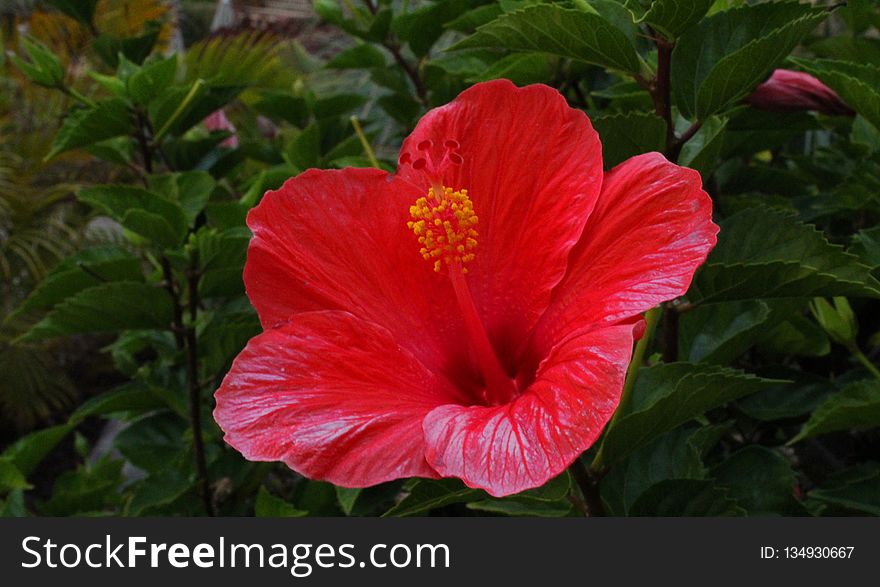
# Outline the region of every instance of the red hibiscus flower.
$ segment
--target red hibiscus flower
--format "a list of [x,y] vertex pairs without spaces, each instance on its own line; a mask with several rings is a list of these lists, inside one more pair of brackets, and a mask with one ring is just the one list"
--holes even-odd
[[656,152],[636,157],[603,174],[600,142],[585,113],[569,108],[560,93],[541,84],[520,88],[504,80],[475,85],[446,106],[428,112],[402,146],[397,174],[371,169],[309,170],[267,195],[247,217],[253,235],[243,278],[265,330],[240,353],[217,393],[215,416],[228,442],[250,460],[281,461],[304,475],[354,488],[403,477],[454,477],[499,497],[541,485],[562,471],[595,440],[617,406],[642,311],[686,292],[694,272],[714,245],[717,228],[711,221],[711,203],[696,172],[673,165]]
[[841,99],[835,92],[813,76],[806,73],[782,69],[776,69],[769,79],[757,87],[753,93],[745,101],[758,109],[776,112],[805,111],[811,110],[830,115],[853,115],[854,113]]

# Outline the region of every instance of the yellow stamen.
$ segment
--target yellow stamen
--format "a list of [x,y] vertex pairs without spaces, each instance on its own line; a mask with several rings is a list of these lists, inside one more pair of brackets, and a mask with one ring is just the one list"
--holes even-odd
[[[478,234],[476,228],[478,221],[466,189],[456,191],[451,188],[436,186],[429,189],[428,194],[418,199],[410,209],[410,213],[413,219],[406,224],[416,235],[421,246],[420,253],[425,260],[434,260],[434,271],[440,272],[443,265],[464,264],[474,260]],[[463,272],[468,272],[464,267]]]

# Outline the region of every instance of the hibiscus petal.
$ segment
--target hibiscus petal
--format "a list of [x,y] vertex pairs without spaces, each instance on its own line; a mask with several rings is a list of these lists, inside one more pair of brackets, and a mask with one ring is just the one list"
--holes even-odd
[[494,407],[445,405],[430,412],[424,422],[427,461],[440,475],[459,477],[469,486],[484,489],[494,496],[504,496],[542,485],[561,472],[596,440],[618,404],[632,350],[634,325],[617,325],[590,331],[571,338],[552,350],[539,369],[534,383],[519,397],[509,404]]
[[554,292],[553,299],[536,332],[536,345],[541,348],[548,348],[559,341],[561,336],[592,324],[615,322],[629,318],[686,292],[694,274],[715,244],[718,227],[711,221],[712,201],[702,189],[700,175],[695,171],[672,164],[658,153],[648,153],[625,161],[606,174],[599,200],[584,230],[581,240],[572,251],[567,274]]
[[468,352],[459,343],[463,330],[449,279],[433,271],[431,265],[420,256],[418,239],[407,226],[410,206],[418,195],[412,186],[381,171],[371,169],[311,170],[287,181],[279,190],[267,193],[259,205],[248,214],[248,224],[254,235],[249,247],[244,279],[248,295],[267,329],[299,312],[330,309],[346,311],[391,330],[395,339],[413,352],[432,370],[442,372],[468,362],[454,354]]
[[[552,289],[564,275],[569,251],[577,241],[598,196],[602,179],[601,144],[586,114],[571,108],[557,91],[541,84],[518,88],[505,79],[475,85],[444,106],[430,111],[422,118],[401,149],[401,161],[416,161],[427,153],[436,161],[454,140],[459,146],[453,149],[464,159],[460,164],[445,165],[442,180],[447,187],[467,189],[479,219],[476,258],[469,266],[468,282],[489,336],[503,361],[514,356],[507,347],[522,339],[532,328],[549,303]],[[429,184],[422,171],[403,163],[397,174],[427,190]],[[419,150],[428,144],[433,145],[426,151]]]
[[292,321],[254,337],[236,359],[216,394],[215,419],[225,433],[225,441],[253,461],[282,461],[305,476],[348,487],[362,487],[409,476],[436,477],[436,472],[425,462],[422,420],[431,409],[455,400],[455,390],[433,374],[410,353],[396,345],[389,331],[341,311],[300,313]]

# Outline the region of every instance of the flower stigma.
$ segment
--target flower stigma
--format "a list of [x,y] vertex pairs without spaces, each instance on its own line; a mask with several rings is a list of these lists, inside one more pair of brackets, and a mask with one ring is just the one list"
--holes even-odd
[[[421,246],[420,253],[425,260],[434,260],[434,271],[440,272],[443,265],[466,264],[474,259],[478,233],[476,227],[478,219],[466,189],[456,191],[449,187],[430,187],[427,196],[419,198],[414,205],[410,207],[410,213],[413,219],[406,224],[416,235]],[[467,268],[462,267],[462,271],[467,274]]]
[[447,187],[442,180],[449,165],[461,165],[464,158],[458,153],[459,143],[453,140],[444,140],[442,155],[438,161],[431,157],[433,143],[428,139],[417,144],[415,158],[409,151],[402,154],[399,161],[401,165],[410,165],[413,169],[422,173],[430,186],[426,195],[417,199],[409,209],[411,219],[406,225],[417,237],[423,259],[433,263],[433,270],[439,273],[444,270],[452,285],[467,334],[472,355],[482,376],[484,387],[480,401],[487,405],[503,405],[518,395],[517,385],[501,364],[485,329],[465,278],[469,270],[464,266],[475,259],[478,234],[477,228],[478,218],[467,189]]

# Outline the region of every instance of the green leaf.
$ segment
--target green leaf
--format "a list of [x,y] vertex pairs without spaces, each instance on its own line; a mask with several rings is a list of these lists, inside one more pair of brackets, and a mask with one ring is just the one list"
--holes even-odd
[[654,0],[647,11],[637,22],[648,24],[661,33],[667,40],[674,40],[692,26],[699,22],[706,14],[715,0]]
[[781,299],[777,300],[747,300],[701,305],[683,314],[680,321],[679,334],[680,355],[690,362],[706,362],[718,364],[729,364],[756,343],[764,342],[769,332],[805,305],[802,300]]
[[139,381],[132,381],[113,390],[93,397],[82,404],[70,415],[69,420],[70,424],[78,424],[88,417],[101,415],[114,414],[121,412],[144,412],[164,407],[165,403],[155,394],[147,384]]
[[381,51],[371,44],[363,43],[344,50],[338,54],[326,64],[326,67],[332,69],[354,69],[378,67],[384,67],[386,63],[385,55]]
[[838,93],[844,102],[880,130],[880,67],[870,63],[854,63],[846,61],[791,59],[794,63],[802,69],[818,78]]
[[848,385],[828,398],[816,409],[797,435],[787,443],[790,445],[811,437],[835,431],[851,429],[866,429],[880,426],[880,381],[874,380],[867,380]]
[[519,51],[544,52],[584,61],[631,73],[640,73],[642,65],[637,52],[625,34],[601,16],[574,9],[568,9],[552,4],[539,4],[503,16],[478,28],[475,34],[454,45],[452,49],[495,47]]
[[836,511],[842,509],[844,513],[859,512],[876,516],[880,516],[880,466],[876,463],[866,463],[837,474],[829,479],[819,488],[815,489],[809,493],[810,499],[818,501],[832,507]]
[[189,445],[184,440],[184,435],[187,429],[185,422],[177,416],[167,411],[141,418],[120,432],[114,440],[114,445],[130,463],[150,473],[179,465],[182,458],[189,464]]
[[676,104],[685,117],[704,119],[710,115],[724,110],[745,96],[769,75],[773,68],[787,56],[803,37],[813,30],[817,24],[827,16],[827,10],[796,2],[777,2],[745,6],[717,13],[705,19],[680,38],[672,54],[672,81]]
[[307,516],[310,512],[298,509],[284,500],[269,493],[266,488],[261,486],[256,499],[255,508],[255,516],[264,518],[267,517],[277,518],[290,517],[300,517]]
[[472,510],[512,516],[543,517],[566,517],[572,512],[572,504],[566,500],[550,501],[531,500],[527,498],[510,497],[503,499],[489,499],[467,503],[467,508]]
[[397,16],[391,24],[391,28],[400,39],[406,42],[417,57],[421,57],[427,54],[443,33],[445,24],[454,20],[480,4],[481,0],[445,0],[445,1],[426,5]]
[[320,155],[320,132],[318,124],[312,124],[290,141],[285,151],[286,159],[293,165],[299,169],[302,170],[318,166]]
[[44,45],[35,39],[28,37],[22,37],[20,42],[27,53],[30,61],[25,61],[10,53],[9,58],[32,82],[45,87],[61,89],[65,87],[64,81],[65,73],[59,59]]
[[99,0],[47,0],[47,2],[65,14],[85,25],[92,26],[96,7]]
[[603,151],[602,155],[605,168],[609,169],[631,157],[643,153],[655,151],[661,152],[665,149],[666,133],[666,123],[659,117],[652,113],[644,112],[630,112],[625,114],[620,114],[593,118],[592,122],[601,139]]
[[421,514],[437,508],[452,504],[478,500],[488,496],[485,492],[464,486],[459,480],[453,479],[430,480],[426,479],[418,479],[404,498],[383,515],[399,517]]
[[50,159],[66,151],[91,145],[111,138],[130,134],[133,128],[128,107],[121,98],[111,98],[92,107],[85,107],[72,110],[65,119],[62,127],[54,139],[50,152],[46,155],[45,159]]
[[717,443],[721,435],[728,429],[726,425],[701,428],[681,427],[668,432],[651,442],[635,450],[625,461],[614,467],[610,471],[601,481],[601,496],[607,510],[611,515],[627,515],[633,505],[643,493],[653,486],[664,481],[678,479],[705,479],[706,469],[703,463],[703,457],[708,450]]
[[787,460],[775,451],[761,446],[748,446],[738,451],[725,461],[713,468],[712,473],[717,485],[729,489],[732,498],[751,515],[763,515],[783,513],[791,510],[793,504],[796,481],[795,474]]
[[84,289],[106,282],[121,281],[142,281],[142,261],[124,249],[113,246],[102,246],[86,249],[65,260],[52,270],[16,310],[14,314],[19,314],[49,308]]
[[33,432],[21,438],[4,450],[0,458],[7,459],[14,464],[21,473],[26,476],[30,475],[43,459],[54,449],[57,444],[73,430],[74,426],[70,424],[63,424]]
[[822,403],[827,396],[835,391],[835,385],[825,378],[795,370],[778,368],[771,371],[774,377],[793,380],[789,383],[772,386],[737,402],[737,408],[748,416],[763,421],[771,421],[798,418],[809,413]]
[[705,182],[710,178],[714,170],[723,146],[727,119],[716,116],[712,116],[705,120],[698,132],[683,146],[677,164],[694,169],[699,172]]
[[4,494],[8,491],[19,489],[29,489],[32,487],[27,481],[24,475],[10,458],[0,458],[0,494]]
[[351,515],[356,502],[362,491],[362,488],[348,488],[337,486],[335,486],[337,499],[342,510],[347,516]]
[[663,481],[653,486],[641,495],[631,508],[629,516],[672,516],[676,517],[687,516],[740,516],[746,513],[736,502],[726,489],[715,486],[711,480],[680,479]]
[[770,328],[758,342],[757,347],[760,352],[779,357],[794,356],[816,357],[829,355],[831,348],[831,344],[827,335],[815,322],[800,314],[793,314],[783,321]]
[[166,513],[162,508],[174,502],[192,490],[193,486],[190,476],[180,469],[173,466],[150,473],[149,477],[139,483],[126,509],[126,515],[134,516],[149,515],[155,515]]
[[76,195],[79,199],[118,221],[126,228],[152,241],[160,247],[171,248],[178,247],[187,231],[187,218],[181,205],[160,195],[136,187],[121,185],[102,185],[83,189]]
[[164,59],[160,59],[152,63],[146,64],[129,78],[126,83],[128,92],[136,104],[146,106],[170,87],[175,79],[178,64],[176,55],[172,55]]
[[688,293],[689,300],[700,303],[760,298],[830,296],[847,296],[880,297],[880,283],[870,275],[870,269],[860,263],[858,257],[845,252],[842,247],[829,243],[824,234],[812,226],[802,224],[789,214],[762,206],[746,209],[722,221],[717,245],[697,275]]
[[600,455],[603,465],[618,461],[639,447],[711,409],[766,388],[779,381],[765,379],[736,370],[714,366],[683,363],[668,363],[641,369],[632,394],[630,404],[616,422],[607,432],[600,450]]
[[151,189],[157,193],[163,195],[166,199],[177,202],[182,210],[188,225],[193,225],[198,215],[205,207],[216,186],[216,181],[209,173],[202,171],[188,171],[157,176],[152,176],[148,179]]
[[514,53],[496,60],[487,68],[482,68],[479,74],[468,78],[468,81],[474,83],[496,79],[507,79],[519,85],[546,82],[552,78],[553,70],[550,60],[546,54],[530,53]]
[[121,499],[119,488],[123,481],[122,473],[123,461],[106,457],[94,465],[84,465],[73,471],[64,472],[55,480],[51,499],[39,505],[39,509],[42,514],[52,516],[69,516],[79,514],[91,514],[103,512],[119,503]]
[[156,286],[131,282],[116,282],[101,285],[83,290],[56,306],[54,310],[22,336],[22,340],[32,340],[76,334],[118,331],[136,329],[168,329],[172,318],[172,302],[167,292]]

